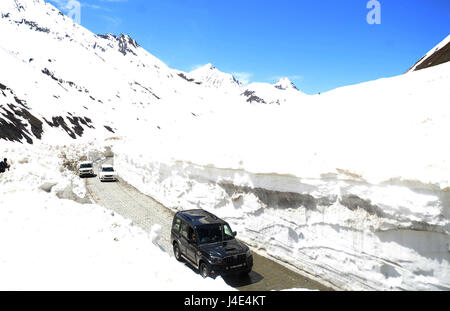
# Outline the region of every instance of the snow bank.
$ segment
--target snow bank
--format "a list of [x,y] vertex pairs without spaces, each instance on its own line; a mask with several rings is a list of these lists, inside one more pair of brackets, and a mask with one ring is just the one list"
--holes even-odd
[[305,103],[280,107],[243,107],[238,110],[232,105],[216,109],[195,123],[180,123],[162,138],[156,135],[127,139],[114,147],[115,164],[121,176],[140,190],[173,209],[203,208],[227,219],[239,233],[240,238],[266,254],[328,282],[336,288],[357,290],[378,289],[434,290],[450,289],[450,180],[450,145],[446,144],[450,118],[449,97],[450,63],[402,76],[348,87],[311,97]]
[[[399,181],[378,185],[374,185],[349,179],[326,178],[322,180],[306,179],[273,174],[253,174],[240,170],[231,170],[203,167],[180,161],[170,164],[153,161],[150,155],[140,156],[116,152],[115,165],[123,178],[141,190],[174,210],[201,208],[208,210],[228,220],[243,240],[265,255],[278,259],[310,274],[329,285],[342,289],[353,290],[389,290],[394,289],[417,290],[437,290],[450,288],[450,250],[448,228],[450,192]],[[400,206],[395,202],[403,202]]]
[[[58,156],[59,151],[71,155],[81,154],[89,146],[55,147],[42,145],[38,147],[31,147],[14,144],[2,143],[1,154],[13,160],[11,170],[0,176],[0,259],[0,290],[228,290],[232,289],[221,280],[204,279],[162,251],[152,241],[158,241],[158,226],[149,234],[134,226],[129,221],[97,205],[91,204],[82,205],[72,200],[58,199],[56,195],[60,189],[65,189],[69,183],[80,198],[85,192],[84,183],[70,172],[62,168],[64,160]],[[53,185],[49,192],[40,189],[40,186],[47,183]]]
[[[269,84],[257,84],[241,87],[220,72],[212,78],[224,86],[218,89],[196,83],[179,71],[173,70],[135,44],[129,37],[97,36],[57,12],[50,4],[33,0],[14,1],[0,1],[1,20],[0,65],[4,71],[2,105],[28,106],[30,112],[42,121],[43,141],[67,141],[67,134],[86,140],[112,136],[125,139],[114,148],[119,173],[129,182],[173,209],[202,207],[229,219],[246,241],[267,254],[345,289],[448,289],[449,285],[450,145],[448,141],[450,113],[450,62],[401,76],[338,89],[320,95],[306,96],[296,91],[280,90]],[[82,208],[74,202],[86,203],[84,186],[70,173],[56,169],[61,160],[69,167],[74,160],[70,152],[58,160],[53,153],[60,153],[58,147],[23,149],[15,146],[5,151],[9,158],[30,165],[14,166],[15,173],[0,176],[2,203],[35,202],[38,210],[44,198],[50,207],[57,203]],[[23,215],[20,207],[1,210],[7,217],[9,211]],[[75,115],[90,125],[76,127]],[[93,206],[84,204],[85,216],[99,215],[87,213]],[[21,109],[14,118],[22,122]],[[72,201],[56,200],[55,195]],[[33,130],[25,123],[22,130]],[[281,105],[262,105],[262,101]],[[122,49],[126,41],[130,51]]]

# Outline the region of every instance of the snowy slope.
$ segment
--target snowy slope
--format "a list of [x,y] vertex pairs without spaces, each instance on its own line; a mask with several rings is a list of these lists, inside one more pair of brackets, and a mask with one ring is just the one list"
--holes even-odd
[[241,87],[242,83],[236,79],[233,75],[226,73],[220,71],[210,63],[198,68],[190,72],[188,76],[194,79],[195,81],[200,83],[209,87],[220,88],[230,88],[232,89]]
[[294,83],[288,78],[280,78],[274,85],[274,87],[281,90],[298,90]]
[[[1,11],[0,28],[2,36],[0,43],[2,74],[0,83],[9,88],[22,100],[27,102],[30,108],[43,123],[44,133],[58,132],[52,138],[63,132],[76,132],[75,127],[68,118],[72,115],[92,120],[91,128],[83,124],[78,125],[87,133],[76,133],[76,137],[107,135],[113,134],[104,126],[114,129],[126,128],[129,124],[146,118],[145,108],[174,97],[195,100],[195,90],[190,90],[191,84],[177,75],[163,63],[144,50],[130,37],[122,35],[118,37],[111,35],[98,36],[75,24],[52,6],[42,1],[21,0],[23,1],[1,1]],[[3,98],[2,105],[12,104],[10,100]]]
[[252,83],[247,86],[245,91],[242,95],[247,96],[247,102],[253,103],[266,104],[275,104],[280,105],[289,102],[298,104],[305,103],[307,95],[298,90],[294,84],[287,78],[283,78],[279,80],[279,81],[272,85],[267,83],[262,83],[256,82]]
[[81,204],[68,199],[58,199],[61,191],[75,192],[74,196],[84,197],[87,192],[82,181],[65,168],[62,154],[68,154],[68,158],[84,154],[89,145],[80,145],[75,148],[38,144],[34,146],[6,143],[2,143],[2,155],[15,160],[9,172],[0,175],[0,249],[0,290],[173,290],[227,290],[233,290],[221,278],[204,280],[201,276],[192,272],[159,248],[157,230],[153,230],[150,234],[133,225],[130,221],[95,204]]
[[49,4],[38,0],[1,0],[0,8],[0,138],[15,141],[51,142],[55,144],[85,143],[100,144],[111,135],[120,176],[172,209],[200,207],[210,210],[228,219],[239,232],[239,236],[267,256],[278,259],[341,289],[449,289],[450,152],[448,141],[450,114],[450,62],[401,76],[337,89],[320,95],[308,96],[297,90],[285,79],[276,84],[258,83],[243,86],[231,76],[208,65],[191,74],[171,69],[142,48],[130,36],[96,35],[74,23]]
[[289,104],[282,106],[247,106],[236,111],[232,109],[217,110],[199,125],[182,126],[183,132],[179,136],[149,139],[151,148],[141,147],[139,137],[115,145],[116,164],[126,180],[172,209],[204,208],[225,218],[238,230],[240,237],[264,254],[297,268],[339,289],[355,290],[438,290],[450,288],[450,194],[450,145],[445,143],[448,139],[450,114],[449,98],[450,62],[405,75],[338,89],[321,95],[311,96],[303,105]]
[[[42,128],[44,140],[47,134],[52,139],[58,139],[65,134],[74,139],[124,134],[128,131],[130,124],[141,123],[138,127],[147,126],[154,128],[161,127],[152,117],[147,108],[167,103],[182,102],[186,104],[207,106],[229,102],[238,102],[247,103],[247,97],[243,95],[242,84],[230,74],[220,72],[210,64],[188,74],[169,68],[162,62],[140,47],[138,43],[127,35],[96,35],[71,20],[50,4],[40,0],[5,0],[0,3],[0,30],[2,34],[0,41],[0,64],[3,68],[0,83],[15,93],[18,98],[26,102],[30,112],[43,123]],[[3,107],[16,103],[7,98],[0,98]],[[83,120],[90,119],[89,124],[73,121],[74,116]],[[174,113],[184,113],[177,109]]]

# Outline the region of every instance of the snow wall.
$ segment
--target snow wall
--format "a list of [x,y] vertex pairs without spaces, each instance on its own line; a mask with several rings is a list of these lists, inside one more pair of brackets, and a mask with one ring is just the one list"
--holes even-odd
[[244,170],[226,169],[180,161],[161,161],[152,158],[150,153],[133,152],[125,146],[115,146],[115,166],[124,180],[174,210],[205,209],[227,220],[238,233],[238,237],[260,254],[270,257],[335,289],[348,290],[450,290],[450,188],[441,189],[438,185],[426,184],[417,181],[394,179],[378,184],[370,184],[360,177],[344,171],[333,174],[325,174],[316,179],[304,179],[291,175],[269,174],[255,174]]

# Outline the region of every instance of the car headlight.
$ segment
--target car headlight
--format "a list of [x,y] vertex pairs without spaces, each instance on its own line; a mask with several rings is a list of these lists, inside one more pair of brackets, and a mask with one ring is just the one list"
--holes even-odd
[[246,256],[249,257],[251,256],[251,252],[249,248],[246,253]]
[[222,258],[216,257],[211,257],[211,261],[214,263],[218,264],[222,264],[223,263]]

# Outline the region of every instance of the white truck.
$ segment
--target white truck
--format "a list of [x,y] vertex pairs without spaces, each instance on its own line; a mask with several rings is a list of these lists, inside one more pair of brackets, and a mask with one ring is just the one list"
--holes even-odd
[[101,182],[106,181],[117,181],[117,174],[112,165],[104,164],[100,167],[99,178]]
[[93,162],[89,161],[85,161],[80,163],[78,169],[79,175],[80,177],[89,176],[93,176],[94,174]]

